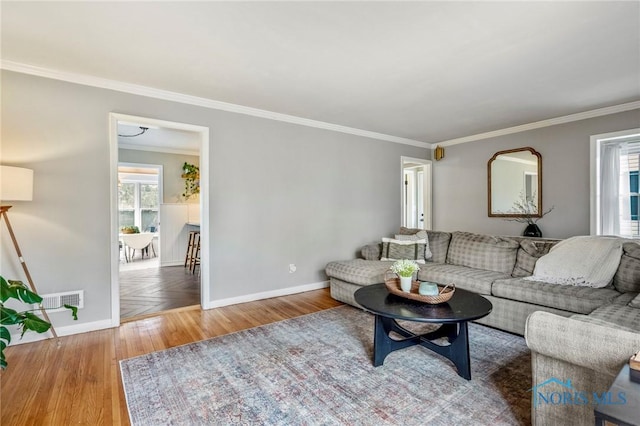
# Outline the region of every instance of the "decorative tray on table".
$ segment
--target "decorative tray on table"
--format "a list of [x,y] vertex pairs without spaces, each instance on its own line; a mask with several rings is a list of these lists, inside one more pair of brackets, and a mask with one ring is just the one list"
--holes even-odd
[[448,302],[455,292],[455,286],[453,283],[445,285],[438,284],[439,295],[423,295],[419,294],[420,281],[413,281],[410,292],[403,291],[400,286],[400,278],[393,278],[385,277],[385,284],[389,292],[397,296],[412,300],[418,301],[431,304],[438,304]]

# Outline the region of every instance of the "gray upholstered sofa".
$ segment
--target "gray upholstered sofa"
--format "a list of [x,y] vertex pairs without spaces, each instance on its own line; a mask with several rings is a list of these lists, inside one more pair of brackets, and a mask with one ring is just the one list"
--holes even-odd
[[[537,260],[549,251],[557,241],[515,237],[502,237],[461,232],[427,231],[429,245],[432,255],[421,268],[418,275],[419,280],[441,282],[454,282],[458,287],[481,294],[493,303],[493,313],[477,322],[525,336],[532,353],[533,386],[554,378],[564,381],[571,380],[574,389],[589,393],[606,391],[622,366],[640,347],[640,243],[624,241],[621,259],[612,282],[604,288],[598,288],[561,285],[522,279],[533,274]],[[338,300],[356,306],[353,294],[359,287],[384,282],[384,274],[393,262],[381,260],[381,243],[375,243],[362,248],[362,258],[328,263],[326,272],[330,279],[331,296]],[[593,405],[583,404],[534,404],[532,408],[533,422],[539,425],[594,424]],[[414,234],[420,230],[402,228],[400,234]]]
[[[600,395],[608,390],[623,365],[628,362],[630,356],[640,350],[640,243],[626,242],[623,246],[623,253],[612,286],[622,294],[609,303],[598,307],[587,315],[577,314],[566,317],[543,312],[534,312],[528,317],[525,332],[526,341],[532,353],[532,381],[534,385],[544,383],[553,377],[565,382],[570,379],[573,390],[587,396],[588,404],[572,403],[554,404],[546,403],[543,398],[532,398],[532,424],[539,425],[594,424],[593,393]],[[558,383],[549,383],[543,390],[545,394],[568,391],[557,387]],[[640,419],[640,407],[636,407],[638,414]]]

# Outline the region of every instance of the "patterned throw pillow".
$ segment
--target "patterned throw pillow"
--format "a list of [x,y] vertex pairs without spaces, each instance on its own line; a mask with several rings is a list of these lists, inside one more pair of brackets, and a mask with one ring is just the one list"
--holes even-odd
[[636,308],[640,308],[640,294],[638,294],[633,300],[628,303],[629,306]]
[[534,271],[536,261],[541,257],[549,252],[550,250],[557,242],[553,241],[540,241],[526,240],[527,239],[520,241],[520,247],[517,252],[517,256],[515,265],[512,274],[513,277],[520,277],[531,276]]
[[640,292],[640,244],[633,242],[625,242],[623,245],[623,253],[615,277],[614,275],[613,283],[616,289],[621,292]]
[[429,247],[428,233],[424,230],[421,230],[416,233],[411,235],[399,234],[395,235],[395,240],[410,241],[414,241],[425,240],[425,248],[424,259],[429,259],[432,257],[432,253]]
[[405,259],[414,260],[418,263],[424,264],[425,262],[424,256],[426,243],[426,240],[406,241],[387,238],[382,238],[382,252],[380,260],[387,261],[392,261]]

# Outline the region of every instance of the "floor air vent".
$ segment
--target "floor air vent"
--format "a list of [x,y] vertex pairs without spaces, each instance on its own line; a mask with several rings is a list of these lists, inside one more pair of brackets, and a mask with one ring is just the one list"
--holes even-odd
[[78,291],[73,291],[41,295],[42,299],[41,305],[49,312],[54,312],[65,311],[64,305],[66,304],[75,306],[79,308],[83,308],[84,300],[84,293],[83,289]]

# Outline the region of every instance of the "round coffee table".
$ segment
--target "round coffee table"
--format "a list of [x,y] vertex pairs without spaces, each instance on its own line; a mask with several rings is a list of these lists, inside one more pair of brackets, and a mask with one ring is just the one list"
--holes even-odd
[[[484,317],[492,311],[492,304],[485,298],[477,294],[457,288],[452,298],[446,303],[434,305],[410,300],[389,293],[384,283],[361,287],[355,293],[355,301],[367,310],[375,315],[374,346],[373,363],[375,367],[382,365],[387,355],[394,351],[416,345],[421,345],[445,357],[454,363],[460,376],[468,380],[471,378],[467,322]],[[403,320],[427,323],[438,323],[443,325],[435,331],[421,335],[415,334],[399,325],[396,320]],[[449,344],[444,346],[433,341],[446,336]],[[403,337],[400,341],[389,337],[392,331]]]

